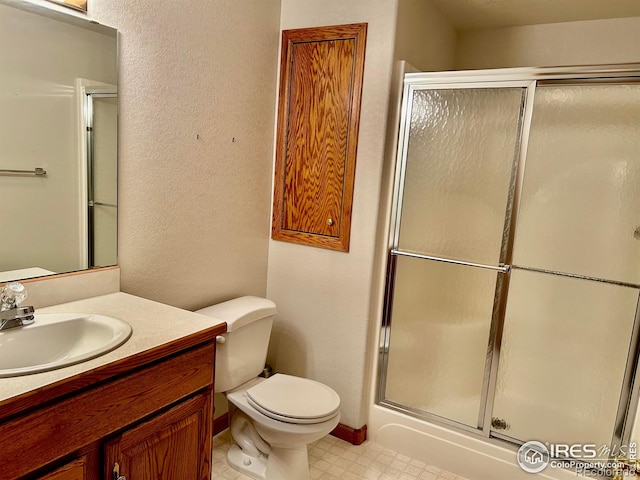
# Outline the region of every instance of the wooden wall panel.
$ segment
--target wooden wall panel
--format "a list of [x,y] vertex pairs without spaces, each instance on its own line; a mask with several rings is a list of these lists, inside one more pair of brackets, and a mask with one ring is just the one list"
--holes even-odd
[[276,160],[272,238],[342,251],[348,251],[349,247],[351,216],[366,36],[366,24],[347,25],[289,30],[283,32]]

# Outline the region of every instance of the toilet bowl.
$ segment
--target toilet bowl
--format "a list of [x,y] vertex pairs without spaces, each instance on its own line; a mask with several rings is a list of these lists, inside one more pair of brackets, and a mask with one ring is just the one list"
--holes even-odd
[[328,386],[313,380],[279,373],[265,379],[257,376],[263,370],[275,309],[273,302],[259,297],[243,297],[208,307],[197,312],[227,322],[227,333],[217,339],[215,391],[224,393],[229,402],[230,430],[235,444],[228,450],[227,457],[229,465],[248,476],[260,480],[305,480],[310,478],[307,450],[307,445],[329,434],[337,425],[340,419],[340,399],[337,393]]
[[236,444],[230,450],[227,457],[231,466],[257,479],[308,479],[309,475],[307,445],[327,435],[336,427],[340,419],[339,406],[340,400],[336,393],[321,383],[306,379],[281,374],[277,374],[267,379],[258,378],[227,394],[227,398],[234,411],[230,411],[232,436]]

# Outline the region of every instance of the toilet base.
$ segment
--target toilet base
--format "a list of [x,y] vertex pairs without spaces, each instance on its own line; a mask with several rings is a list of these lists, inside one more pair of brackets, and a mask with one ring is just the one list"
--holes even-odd
[[257,480],[266,480],[267,462],[267,458],[263,455],[257,458],[244,454],[238,445],[232,445],[227,453],[227,460],[229,465],[236,470]]
[[310,480],[310,473],[307,449],[307,445],[304,444],[298,447],[292,448],[272,447],[267,463],[266,480]]
[[233,445],[229,450],[227,454],[227,459],[230,466],[240,472],[257,480],[308,480],[310,476],[308,459],[307,446],[303,445],[297,448],[272,448],[268,457],[262,455],[257,458],[244,454],[237,445]]

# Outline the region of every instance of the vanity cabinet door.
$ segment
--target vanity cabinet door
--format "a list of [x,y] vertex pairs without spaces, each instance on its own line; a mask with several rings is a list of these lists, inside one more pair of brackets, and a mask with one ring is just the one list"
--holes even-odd
[[88,480],[87,469],[87,461],[86,457],[82,457],[44,476],[39,478],[39,480]]
[[[186,479],[207,480],[211,478],[211,443],[210,428],[213,408],[211,391],[209,390],[155,417],[148,421],[125,431],[120,435],[105,444],[105,478],[109,479],[123,477],[129,480],[182,480]],[[118,472],[115,476],[114,470]]]

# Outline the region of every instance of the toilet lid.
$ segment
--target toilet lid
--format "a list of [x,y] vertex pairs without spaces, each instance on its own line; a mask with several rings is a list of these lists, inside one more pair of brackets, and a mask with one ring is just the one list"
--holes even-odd
[[248,403],[262,413],[274,419],[290,423],[320,423],[334,417],[339,410],[340,399],[337,393],[329,387],[319,382],[313,380],[282,374],[277,374],[246,390]]

